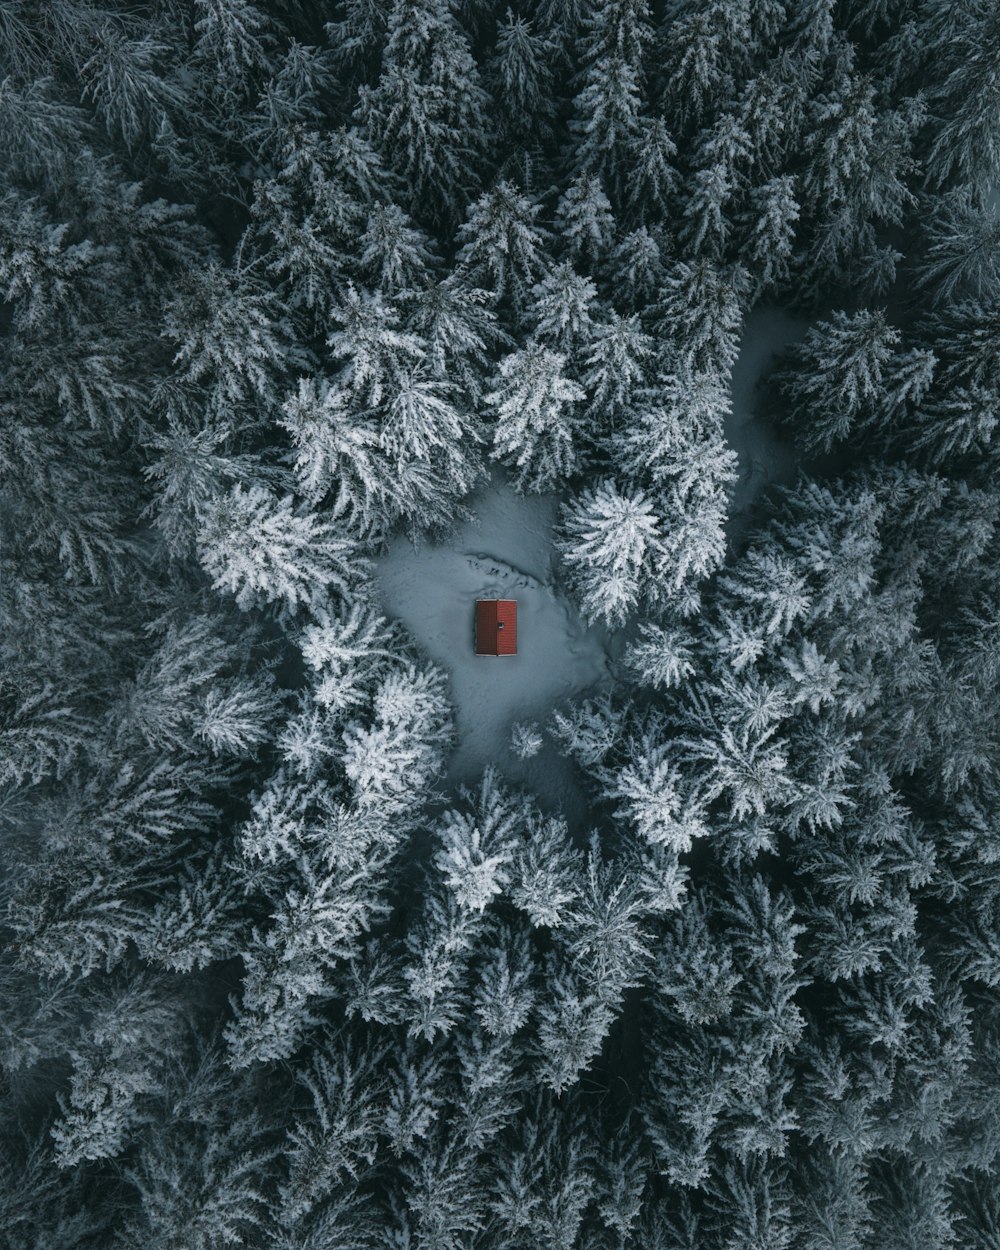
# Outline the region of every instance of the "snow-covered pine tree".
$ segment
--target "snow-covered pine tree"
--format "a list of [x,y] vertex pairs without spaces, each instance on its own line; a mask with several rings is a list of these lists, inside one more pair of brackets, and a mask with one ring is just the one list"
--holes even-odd
[[721,268],[704,258],[692,262],[678,261],[667,272],[657,305],[658,329],[680,362],[699,371],[728,371],[736,360],[749,276],[741,266]]
[[671,206],[677,194],[680,180],[675,164],[677,147],[662,117],[640,118],[634,145],[632,169],[626,190],[628,206],[640,217],[654,222],[667,220]]
[[600,619],[614,626],[620,626],[637,606],[644,591],[644,583],[652,578],[662,546],[659,520],[652,504],[641,491],[619,489],[613,481],[608,480],[588,489],[563,512],[559,550],[584,613],[591,621]]
[[569,360],[573,361],[586,352],[590,344],[592,332],[591,310],[598,290],[593,282],[577,273],[570,263],[564,262],[554,267],[532,290],[534,336],[537,341],[561,353]]
[[487,68],[494,98],[503,100],[506,105],[498,123],[514,142],[534,144],[545,139],[550,133],[555,113],[554,71],[557,49],[552,38],[538,28],[532,21],[508,8],[497,33],[496,46]]
[[1000,227],[996,211],[990,204],[980,204],[966,187],[938,199],[934,215],[926,225],[927,249],[918,262],[919,282],[933,292],[934,302],[952,304],[964,299],[983,301],[994,299],[1000,289],[1000,269],[996,258]]
[[964,10],[932,10],[921,24],[926,54],[934,64],[931,95],[935,131],[928,159],[928,170],[939,185],[944,185],[956,174],[961,182],[984,188],[991,183],[1000,167],[1000,136],[991,105],[1000,87],[995,63],[989,53],[997,39],[997,14],[989,5],[975,4]]
[[378,81],[360,89],[357,116],[387,167],[397,171],[406,182],[414,208],[438,221],[456,221],[477,187],[477,174],[487,147],[489,124],[486,95],[465,34],[445,0],[396,0],[389,12]]
[[578,458],[574,437],[577,424],[576,408],[585,398],[585,391],[565,373],[565,356],[536,343],[508,355],[500,363],[494,389],[485,396],[486,402],[497,411],[493,438],[493,455],[514,470],[513,481],[518,489],[540,492],[553,489],[574,470]]
[[381,531],[396,515],[392,468],[380,450],[379,431],[370,419],[366,420],[352,407],[343,389],[323,378],[301,378],[296,392],[285,401],[278,420],[292,441],[291,457],[298,489],[304,498],[315,504],[327,502],[334,520],[342,519],[359,537]]
[[551,266],[547,248],[549,233],[538,221],[540,204],[508,181],[500,181],[471,204],[457,237],[460,247],[458,255],[458,273],[474,286],[490,291],[500,301],[511,300],[518,313],[525,310],[531,289]]
[[619,207],[625,202],[632,154],[638,151],[644,123],[641,119],[644,85],[643,58],[652,36],[647,5],[633,0],[604,0],[594,6],[588,21],[583,53],[584,64],[581,88],[574,101],[571,127],[576,133],[576,159],[581,173],[599,176]]
[[612,249],[616,225],[610,202],[597,175],[584,173],[577,176],[570,184],[560,198],[556,213],[556,224],[558,235],[568,255],[593,269],[599,266]]
[[199,557],[215,588],[231,592],[242,609],[274,603],[293,614],[302,605],[323,605],[332,592],[345,595],[361,574],[362,560],[356,545],[346,535],[338,533],[334,523],[297,508],[290,497],[278,497],[261,485],[255,483],[246,489],[239,485],[213,500],[207,509],[198,535]]
[[863,310],[853,315],[841,311],[810,329],[804,342],[790,348],[788,363],[777,381],[788,406],[788,420],[805,449],[826,451],[846,437],[855,425],[876,422],[885,406],[890,377],[901,338],[899,331],[887,323],[882,310]]

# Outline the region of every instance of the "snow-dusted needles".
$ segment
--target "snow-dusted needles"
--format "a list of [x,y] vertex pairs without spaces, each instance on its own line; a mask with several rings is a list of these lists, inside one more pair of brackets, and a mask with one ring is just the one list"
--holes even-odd
[[1000,1250],[1000,6],[993,0],[389,0],[0,0],[0,1250]]

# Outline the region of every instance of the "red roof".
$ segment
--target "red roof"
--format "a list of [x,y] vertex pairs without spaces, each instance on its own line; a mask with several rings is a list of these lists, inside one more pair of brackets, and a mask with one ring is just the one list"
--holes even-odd
[[477,600],[476,609],[475,649],[477,655],[515,655],[517,650],[517,605],[515,600]]

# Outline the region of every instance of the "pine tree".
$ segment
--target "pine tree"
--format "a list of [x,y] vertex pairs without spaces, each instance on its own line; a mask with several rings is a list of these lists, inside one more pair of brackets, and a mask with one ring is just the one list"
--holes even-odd
[[690,850],[693,839],[708,835],[704,809],[693,795],[687,794],[680,770],[672,761],[670,749],[652,729],[629,741],[623,766],[609,771],[603,790],[604,798],[620,803],[615,814],[631,824],[642,841],[676,854]]
[[520,759],[528,759],[534,757],[542,749],[543,739],[535,724],[528,722],[517,722],[512,726],[510,744],[510,751]]
[[162,1089],[162,1065],[177,1043],[183,1024],[183,1015],[155,985],[143,985],[140,981],[95,1004],[91,1021],[69,1053],[73,1069],[68,1098],[61,1102],[62,1116],[52,1129],[58,1165],[67,1168],[84,1159],[93,1160],[119,1155],[144,1118],[142,1103]]
[[488,67],[492,84],[492,94],[506,105],[501,125],[517,141],[537,142],[549,135],[554,117],[553,94],[553,68],[556,57],[556,47],[551,37],[535,29],[530,21],[508,9],[497,34],[496,46]]
[[251,281],[241,281],[216,265],[193,276],[167,309],[163,334],[175,344],[174,364],[182,368],[181,376],[185,381],[206,386],[212,406],[225,415],[235,406],[274,401],[276,377],[293,361],[304,364],[306,358],[293,349],[294,336],[272,294],[256,289]]
[[627,188],[627,198],[630,208],[642,218],[653,221],[669,219],[670,209],[676,198],[680,180],[675,164],[678,149],[662,117],[639,117],[637,133],[633,142],[632,169]]
[[518,1032],[527,1021],[534,1003],[534,996],[528,984],[528,970],[532,967],[524,933],[502,932],[497,943],[487,948],[487,957],[482,967],[479,983],[475,992],[476,1012],[487,1034],[492,1037],[509,1038]]
[[541,1052],[541,1075],[547,1087],[558,1095],[575,1083],[580,1073],[600,1051],[613,1017],[610,1007],[572,975],[550,963],[546,977],[550,996],[539,1007],[539,1048]]
[[370,215],[361,242],[360,262],[363,270],[377,288],[392,293],[408,289],[419,289],[429,281],[434,264],[434,258],[426,236],[412,225],[405,214],[396,205],[376,205]]
[[996,254],[1000,228],[995,212],[978,205],[966,189],[938,199],[936,214],[926,226],[927,252],[918,265],[920,283],[933,291],[935,302],[954,303],[963,298],[979,301],[994,298],[1000,288],[1000,271],[997,267]]
[[30,1250],[42,1237],[53,1250],[70,1250],[83,1239],[104,1236],[112,1222],[112,1216],[106,1204],[95,1198],[92,1186],[88,1188],[77,1173],[57,1170],[53,1163],[47,1141],[41,1134],[34,1138],[16,1129],[8,1133],[5,1152],[0,1168],[0,1217],[11,1245],[16,1250]]
[[32,332],[44,324],[56,323],[71,335],[79,332],[86,323],[86,310],[99,302],[102,283],[108,275],[109,252],[107,247],[96,247],[87,239],[74,242],[68,225],[53,223],[40,205],[9,189],[3,197],[5,219],[0,237],[0,285],[6,302],[12,305],[13,324],[16,331]]
[[356,71],[360,76],[364,76],[364,70],[371,69],[385,38],[387,13],[386,6],[367,0],[346,0],[339,11],[344,15],[340,19],[326,23],[324,29],[328,37],[330,48],[339,68],[345,72]]
[[284,148],[289,130],[296,126],[316,125],[323,122],[325,100],[336,91],[336,80],[333,72],[334,58],[327,49],[308,46],[293,39],[281,49],[275,74],[264,88],[254,112],[254,118],[259,120],[251,139],[262,153],[279,153]]
[[379,1128],[385,1105],[386,1081],[378,1063],[382,1056],[378,1051],[360,1050],[349,1037],[330,1033],[317,1040],[315,1052],[297,1079],[311,1102],[308,1115],[297,1120],[289,1130],[284,1153],[288,1164],[288,1178],[281,1188],[281,1220],[286,1225],[297,1225],[345,1185],[368,1172],[379,1150]]
[[391,469],[380,448],[379,432],[372,422],[362,420],[353,410],[343,390],[324,379],[300,379],[297,392],[284,402],[279,420],[292,440],[292,462],[300,494],[314,504],[326,501],[335,520],[344,519],[354,532],[362,536],[378,531],[390,522],[396,510]]
[[299,644],[303,661],[313,674],[316,702],[328,712],[345,713],[361,705],[374,691],[375,685],[398,652],[398,629],[376,613],[370,605],[361,601],[337,606],[336,610],[318,610],[304,629]]
[[270,737],[270,724],[278,707],[268,674],[250,675],[252,659],[248,636],[235,643],[226,637],[228,621],[191,614],[181,627],[168,620],[148,627],[149,635],[157,634],[157,646],[122,687],[114,707],[116,739],[141,743],[154,751],[172,750],[182,754],[198,742],[204,742],[214,754],[250,755]]
[[637,149],[641,133],[641,100],[640,79],[637,67],[616,51],[606,52],[601,50],[585,71],[582,89],[574,100],[574,127],[578,133],[577,160],[582,172],[599,178],[609,190],[616,205],[623,203],[628,179],[628,164],[631,153]]
[[514,483],[519,490],[540,491],[550,490],[571,473],[576,463],[576,451],[574,446],[575,408],[585,397],[584,389],[564,375],[565,356],[538,345],[507,355],[500,363],[495,389],[485,396],[486,402],[496,409],[497,417],[492,454],[515,470]]
[[244,253],[254,253],[293,309],[324,310],[335,302],[353,262],[355,237],[363,231],[369,210],[388,194],[390,181],[375,151],[355,127],[321,133],[295,128],[284,137],[273,177],[255,183],[251,223],[243,242]]
[[[275,1151],[265,1140],[267,1122],[262,1120],[247,1091],[217,1076],[215,1091],[194,1100],[177,1115],[176,1111],[162,1131],[148,1134],[125,1173],[138,1198],[134,1213],[129,1214],[122,1232],[131,1239],[156,1248],[184,1244],[198,1250],[247,1238],[265,1225],[268,1207],[267,1192]],[[218,1107],[227,1106],[227,1114],[219,1116]]]
[[614,261],[616,272],[620,277],[620,294],[626,305],[639,312],[663,283],[666,244],[661,234],[642,226],[626,234],[614,251]]
[[570,257],[588,264],[593,268],[601,263],[609,252],[613,244],[615,225],[610,203],[598,176],[583,173],[574,179],[560,198],[556,213],[556,227]]
[[740,66],[741,52],[749,35],[747,6],[743,4],[729,6],[713,2],[704,12],[682,12],[669,14],[658,36],[658,42],[664,53],[661,75],[663,107],[671,128],[677,132],[690,132],[705,124],[720,101],[732,89],[734,68]]
[[811,158],[806,172],[800,180],[803,207],[820,219],[810,253],[811,272],[817,284],[846,278],[852,272],[864,277],[871,291],[885,290],[891,283],[899,255],[878,242],[875,224],[900,223],[915,200],[906,182],[913,169],[912,152],[915,136],[923,121],[925,109],[921,99],[905,99],[896,110],[880,110],[872,83],[851,73],[845,64],[827,92],[814,101],[806,141]]
[[727,1166],[712,1189],[711,1208],[718,1233],[729,1239],[731,1244],[757,1248],[773,1247],[777,1250],[785,1250],[793,1244],[792,1216],[787,1187],[782,1173],[763,1164],[744,1164]]
[[453,491],[459,498],[468,493],[478,477],[478,465],[474,450],[476,434],[469,417],[453,399],[451,386],[416,370],[399,380],[398,387],[385,406],[379,443],[396,465],[418,462],[432,464],[445,475]]
[[940,185],[956,174],[962,182],[984,186],[993,178],[1000,163],[1000,134],[997,130],[992,105],[1000,84],[994,63],[989,53],[997,37],[997,15],[989,5],[977,3],[950,15],[945,9],[928,15],[927,28],[928,42],[933,55],[943,57],[943,64],[935,75],[932,102],[936,131],[929,156],[929,169]]
[[314,515],[296,510],[290,497],[278,498],[262,486],[252,485],[247,491],[237,484],[228,494],[217,497],[209,508],[198,534],[200,558],[216,589],[223,589],[233,594],[242,609],[277,602],[292,613],[302,604],[323,605],[332,589],[344,595],[361,571],[357,550],[348,538],[338,534],[333,524]]
[[569,571],[584,613],[590,619],[602,619],[612,625],[621,625],[638,603],[644,579],[650,577],[657,555],[662,549],[658,519],[650,502],[641,491],[622,491],[611,481],[605,481],[588,490],[565,511],[559,544],[561,556]]
[[770,293],[783,287],[789,280],[797,223],[800,213],[794,192],[794,183],[790,175],[772,178],[751,193],[750,207],[743,217],[741,224],[747,240],[745,248],[741,250],[756,286],[758,294]]
[[92,102],[108,130],[120,136],[127,150],[133,153],[141,142],[150,143],[173,124],[183,107],[183,93],[179,83],[159,73],[159,64],[169,56],[171,49],[162,30],[154,30],[140,38],[132,39],[120,28],[107,22],[98,33],[93,53],[80,69],[84,98]]
[[640,681],[656,688],[668,688],[676,686],[693,674],[694,666],[691,644],[680,628],[666,627],[649,622],[642,622],[639,627],[639,639],[630,645],[626,653],[626,664],[633,670]]
[[194,0],[194,63],[205,73],[212,94],[227,112],[234,112],[242,106],[249,95],[253,84],[273,69],[270,22],[263,12],[248,0]]
[[377,407],[387,395],[391,396],[424,355],[424,346],[415,335],[399,328],[400,312],[379,293],[356,289],[352,283],[347,289],[343,302],[331,310],[332,319],[339,327],[328,338],[327,345],[334,359],[344,362],[340,378],[342,385],[362,406]]
[[734,191],[726,167],[719,162],[696,170],[689,181],[684,212],[685,222],[682,233],[685,250],[694,255],[706,255],[719,259],[724,252],[732,226],[725,211]]
[[384,812],[401,811],[410,806],[412,795],[430,784],[439,766],[443,748],[447,745],[451,727],[442,674],[435,669],[419,670],[412,664],[389,674],[380,683],[373,698],[371,724],[353,721],[344,732],[344,769],[360,805]]
[[639,316],[622,317],[614,312],[608,320],[594,325],[590,335],[590,343],[581,379],[588,396],[593,423],[603,430],[614,430],[628,418],[637,402],[653,352],[653,338],[643,331]]
[[536,221],[541,206],[507,182],[501,181],[472,204],[457,237],[461,246],[458,254],[459,272],[475,286],[491,291],[499,300],[512,299],[518,309],[525,302],[532,287],[544,274],[549,266],[546,248],[548,233]]
[[84,109],[61,98],[52,75],[45,73],[45,59],[39,47],[39,32],[23,26],[20,36],[4,25],[5,58],[14,66],[23,61],[27,72],[7,75],[0,94],[0,147],[6,167],[14,174],[31,179],[40,179],[52,187],[64,184],[67,172],[78,155],[83,142],[92,134],[91,122]]
[[523,818],[523,806],[510,801],[497,786],[496,774],[488,769],[483,776],[474,819],[457,812],[448,812],[437,832],[440,848],[435,857],[435,866],[441,874],[445,887],[453,893],[460,908],[482,912],[487,904],[504,889],[510,879],[508,866],[511,860],[519,823]]
[[485,375],[489,349],[506,340],[497,324],[497,316],[490,306],[489,292],[476,287],[469,287],[455,272],[440,281],[429,284],[418,296],[410,315],[410,324],[425,342],[432,376],[455,380],[475,404],[479,404],[485,384]]
[[877,408],[887,388],[885,378],[891,368],[896,348],[900,341],[900,332],[887,324],[883,312],[862,311],[853,316],[837,311],[831,321],[821,323],[810,330],[804,343],[790,350],[791,366],[781,377],[779,384],[790,405],[789,417],[805,447],[829,450],[835,442],[845,438],[858,418]]
[[532,290],[533,304],[533,315],[535,322],[534,336],[541,344],[563,354],[568,359],[574,359],[589,346],[592,322],[591,311],[597,292],[595,284],[577,273],[571,264],[563,262],[552,269]]
[[659,325],[680,362],[698,370],[723,372],[731,368],[736,359],[747,284],[747,273],[741,267],[722,269],[704,258],[695,262],[677,261],[667,272],[658,303]]
[[376,85],[360,89],[357,116],[387,167],[399,172],[408,186],[415,208],[437,220],[456,220],[475,189],[476,174],[486,147],[488,129],[487,98],[465,36],[447,5],[438,0],[396,0],[389,13],[380,74]]
[[534,819],[529,817],[529,836],[514,850],[514,873],[510,894],[515,905],[524,912],[534,927],[559,927],[567,918],[569,908],[578,895],[579,853],[571,845],[564,820],[557,818]]
[[619,740],[622,731],[623,711],[614,707],[609,696],[598,699],[586,699],[563,710],[556,710],[553,714],[550,727],[552,733],[562,745],[565,753],[586,769],[602,763]]
[[115,743],[98,725],[92,727],[93,751],[56,794],[44,798],[44,824],[31,850],[18,850],[16,878],[8,904],[8,923],[16,936],[24,964],[53,978],[76,972],[109,972],[125,963],[134,947],[147,951],[155,904],[176,874],[178,860],[204,842],[218,814],[209,800],[211,787],[231,783],[232,771],[191,751],[174,758],[151,756],[134,737]]

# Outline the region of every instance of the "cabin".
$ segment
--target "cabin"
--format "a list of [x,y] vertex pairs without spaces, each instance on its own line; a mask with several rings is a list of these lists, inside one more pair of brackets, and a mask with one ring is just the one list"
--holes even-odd
[[513,600],[476,600],[475,625],[475,655],[503,656],[515,655],[517,651],[517,603]]

